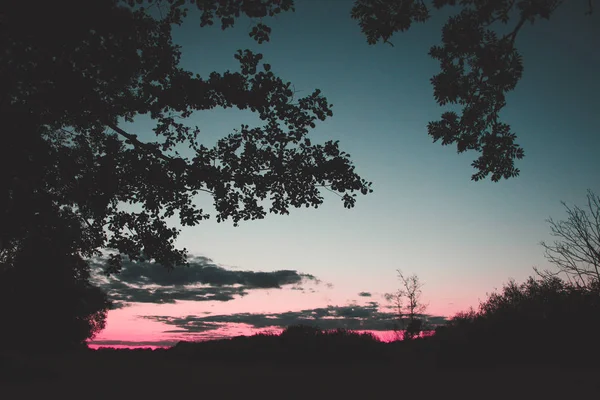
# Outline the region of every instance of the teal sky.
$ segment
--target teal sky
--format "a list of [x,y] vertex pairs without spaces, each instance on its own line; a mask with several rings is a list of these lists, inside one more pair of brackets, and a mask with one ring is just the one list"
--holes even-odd
[[[518,164],[522,175],[499,183],[470,181],[475,153],[458,155],[455,148],[432,143],[425,127],[429,121],[438,119],[444,109],[436,105],[429,80],[440,68],[427,54],[430,46],[438,43],[448,11],[434,14],[432,19],[392,38],[393,45],[368,45],[358,26],[349,16],[352,0],[296,0],[296,11],[264,21],[273,28],[271,42],[259,45],[249,37],[249,20],[239,20],[234,28],[222,32],[218,26],[199,29],[198,15],[192,14],[184,26],[175,31],[175,41],[183,46],[182,66],[204,76],[213,71],[238,70],[234,51],[247,48],[262,53],[276,75],[294,84],[299,96],[306,96],[318,87],[333,105],[334,116],[316,127],[310,136],[314,143],[339,138],[341,149],[351,154],[360,175],[373,183],[374,194],[359,197],[356,207],[348,211],[337,197],[330,195],[320,209],[297,209],[287,216],[268,215],[265,220],[246,222],[236,229],[231,222],[217,223],[214,219],[182,231],[178,244],[221,265],[242,270],[272,271],[286,269],[312,274],[333,286],[319,285],[313,294],[282,289],[253,293],[237,301],[189,304],[133,306],[110,312],[107,330],[98,339],[123,339],[130,326],[145,326],[136,315],[188,315],[208,310],[213,313],[280,312],[360,301],[359,292],[372,292],[370,300],[384,303],[381,294],[397,289],[396,269],[418,274],[425,284],[424,297],[434,315],[448,315],[475,305],[511,277],[521,281],[533,273],[532,266],[547,267],[539,241],[551,239],[546,218],[562,219],[566,215],[560,201],[583,205],[587,188],[599,193],[600,105],[600,13],[585,17],[586,1],[572,1],[558,10],[551,20],[523,26],[516,43],[524,58],[525,72],[501,116],[511,125],[527,155]],[[210,144],[244,123],[257,125],[260,121],[250,113],[236,110],[217,110],[195,114],[188,123],[200,126],[202,143]],[[149,122],[143,119],[123,126],[149,141],[153,135]],[[144,341],[161,335],[155,321]]]

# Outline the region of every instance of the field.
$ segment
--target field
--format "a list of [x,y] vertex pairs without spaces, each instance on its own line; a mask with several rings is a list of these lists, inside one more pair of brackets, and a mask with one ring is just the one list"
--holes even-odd
[[0,383],[0,399],[116,399],[227,398],[304,398],[308,399],[335,398],[377,399],[384,398],[440,399],[445,398],[518,399],[559,399],[600,398],[600,381],[597,369],[563,369],[555,367],[510,367],[474,369],[422,366],[411,369],[402,366],[400,362],[366,362],[328,363],[307,362],[303,363],[265,361],[261,362],[241,361],[234,362],[189,360],[171,356],[163,351],[91,351],[78,354],[29,358],[20,357],[21,372],[3,373]]

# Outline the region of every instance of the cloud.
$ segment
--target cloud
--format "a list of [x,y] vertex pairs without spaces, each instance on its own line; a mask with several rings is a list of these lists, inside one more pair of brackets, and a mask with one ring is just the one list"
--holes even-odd
[[280,289],[285,286],[298,289],[299,285],[311,282],[317,284],[321,283],[315,276],[292,270],[280,270],[271,272],[230,270],[216,264],[211,260],[205,257],[191,257],[188,266],[177,267],[170,272],[156,263],[123,261],[123,270],[118,274],[107,277],[102,274],[104,266],[104,260],[98,259],[91,261],[94,283],[106,291],[114,304],[113,308],[121,308],[131,303],[151,303],[162,304],[185,300],[190,301],[228,301],[247,294],[250,290],[267,289]]
[[[159,316],[139,316],[142,318],[166,324],[175,327],[169,333],[191,334],[208,332],[222,328],[232,324],[243,324],[255,329],[268,328],[283,328],[290,325],[301,324],[316,325],[323,329],[344,328],[354,330],[364,330],[385,331],[393,329],[396,318],[395,313],[379,311],[379,304],[375,302],[370,302],[364,305],[330,306],[326,307],[279,313],[239,313],[227,315],[192,316],[181,317]],[[438,325],[445,322],[447,318],[440,316],[427,316],[431,325]]]
[[359,295],[357,296],[364,297],[370,297],[373,295],[369,292],[361,292],[357,294]]
[[135,285],[183,286],[185,285],[202,284],[219,287],[223,286],[242,285],[248,288],[279,288],[283,285],[298,284],[306,280],[317,281],[315,276],[308,274],[302,274],[292,270],[282,270],[270,272],[243,271],[229,270],[215,264],[211,259],[204,257],[191,257],[188,266],[178,267],[169,272],[162,266],[155,263],[143,262],[125,262],[122,270],[118,275],[120,281]]
[[120,284],[120,282],[116,282],[110,285],[109,296],[115,303],[119,304],[123,302],[128,303],[138,302],[139,303],[154,303],[158,304],[173,303],[177,301],[229,301],[235,299],[236,296],[243,296],[248,293],[243,287],[162,287],[154,288],[134,287]]

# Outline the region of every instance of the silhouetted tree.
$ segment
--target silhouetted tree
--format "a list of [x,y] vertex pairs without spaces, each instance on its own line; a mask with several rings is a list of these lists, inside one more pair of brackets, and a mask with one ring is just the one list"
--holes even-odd
[[0,333],[0,342],[22,351],[57,350],[67,350],[84,346],[86,340],[92,338],[105,327],[106,314],[110,306],[106,293],[90,283],[90,265],[80,255],[71,238],[78,235],[78,220],[71,220],[71,225],[54,225],[51,220],[45,220],[37,231],[29,231],[27,237],[20,240],[18,249],[4,249],[0,254],[0,318],[2,322]]
[[547,270],[543,272],[536,270],[541,276],[551,276],[555,274],[562,274],[579,286],[600,288],[600,197],[588,189],[587,196],[587,210],[575,206],[571,208],[565,202],[561,202],[566,209],[568,216],[566,220],[556,222],[551,218],[546,221],[550,224],[552,236],[559,238],[551,245],[541,241],[541,244],[545,249],[545,255],[548,260],[557,267],[558,271],[554,273]]
[[[356,193],[369,194],[371,185],[356,174],[348,154],[339,149],[337,140],[314,145],[307,136],[316,123],[332,115],[331,106],[318,89],[305,98],[295,98],[291,83],[275,76],[261,54],[241,49],[234,56],[240,63],[240,72],[212,73],[204,78],[180,67],[181,48],[172,42],[171,27],[182,24],[188,6],[199,9],[201,26],[212,25],[218,19],[225,30],[241,15],[259,19],[293,9],[291,0],[185,2],[117,0],[93,1],[62,0],[36,3],[35,13],[27,2],[11,1],[3,4],[0,35],[3,54],[0,63],[0,116],[6,135],[0,150],[0,250],[21,248],[21,243],[50,213],[60,217],[52,221],[58,226],[74,219],[82,222],[79,233],[72,238],[83,258],[98,255],[101,249],[115,250],[108,259],[107,272],[119,271],[123,255],[132,260],[154,260],[168,268],[186,263],[186,251],[174,248],[178,230],[167,225],[167,218],[177,215],[183,226],[197,225],[211,214],[199,206],[201,194],[212,197],[217,221],[231,219],[236,226],[240,221],[264,218],[267,212],[287,214],[291,207],[318,207],[323,201],[323,189],[339,195],[348,209],[355,204]],[[212,110],[216,107],[255,111],[265,125],[256,127],[244,125],[209,148],[198,142],[200,130],[184,123],[193,112]],[[156,141],[143,141],[136,132],[126,131],[121,124],[142,115],[150,116],[155,125]],[[259,22],[249,34],[260,43],[269,40],[271,29]]]
[[[515,45],[516,37],[525,24],[549,18],[561,4],[566,3],[565,7],[578,3],[589,8],[587,14],[592,14],[592,0],[569,1],[555,0],[434,0],[430,3],[422,0],[356,0],[350,16],[357,20],[369,44],[376,44],[379,40],[391,44],[389,40],[394,33],[408,30],[413,23],[424,22],[429,19],[432,8],[439,9],[449,6],[460,6],[460,12],[450,17],[442,30],[442,44],[431,47],[429,55],[440,62],[441,72],[431,79],[434,89],[434,96],[439,105],[456,104],[463,108],[460,115],[453,111],[444,112],[439,120],[428,123],[428,132],[435,142],[440,140],[443,145],[456,144],[459,154],[471,149],[481,154],[471,165],[478,171],[471,176],[476,182],[490,175],[493,182],[517,176],[520,170],[514,166],[515,160],[524,157],[523,149],[515,143],[516,135],[511,132],[510,126],[500,121],[500,112],[506,104],[505,94],[514,89],[523,74],[522,58]],[[512,30],[505,34],[499,34],[496,28],[512,24]],[[517,16],[517,21],[511,21],[513,15]]]
[[416,274],[405,277],[401,270],[397,270],[398,276],[401,282],[401,286],[396,292],[385,294],[386,299],[392,303],[398,318],[399,326],[396,330],[397,336],[408,340],[418,337],[426,328],[426,323],[423,313],[427,310],[427,305],[421,302],[422,289],[423,285]]
[[600,292],[590,288],[578,287],[555,276],[548,276],[543,278],[530,277],[526,282],[519,284],[512,280],[507,283],[499,293],[493,293],[479,306],[479,310],[460,313],[448,321],[445,327],[438,330],[435,337],[443,343],[439,356],[446,362],[486,363],[539,364],[554,363],[575,365],[585,363],[595,364],[600,351],[598,336],[600,332]]

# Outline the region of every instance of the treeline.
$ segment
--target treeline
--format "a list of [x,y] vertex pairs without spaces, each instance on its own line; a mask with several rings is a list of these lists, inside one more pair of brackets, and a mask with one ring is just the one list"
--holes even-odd
[[193,360],[234,361],[278,361],[287,363],[320,362],[350,362],[354,360],[364,361],[369,360],[378,361],[385,358],[385,343],[378,340],[375,336],[368,333],[359,333],[344,329],[323,330],[315,326],[305,325],[293,325],[288,327],[280,334],[263,333],[250,336],[240,336],[234,338],[201,342],[179,342],[176,346],[166,351],[176,356]]
[[[84,349],[77,351],[77,359],[108,365],[117,362],[131,360],[134,364],[161,361],[180,363],[247,363],[274,362],[286,365],[328,364],[335,365],[354,363],[361,364],[375,364],[387,363],[392,369],[445,368],[478,368],[522,366],[596,367],[600,354],[600,286],[596,283],[582,286],[549,276],[528,279],[520,284],[510,280],[499,292],[491,294],[478,308],[459,313],[442,325],[436,327],[434,335],[385,343],[372,334],[355,332],[346,329],[322,330],[315,326],[303,325],[288,326],[281,334],[263,334],[202,342],[181,342],[169,349],[144,350],[102,349],[98,350]],[[5,355],[0,357],[1,380],[35,379],[42,375],[50,378],[56,375],[33,359]]]
[[521,284],[511,281],[505,285],[501,292],[492,294],[478,309],[458,314],[445,325],[437,328],[434,336],[438,346],[438,358],[443,364],[450,365],[546,364],[573,366],[590,366],[597,365],[600,352],[600,285],[596,282],[583,286],[567,282],[556,277],[548,276],[541,278],[530,278]]
[[600,351],[600,285],[578,286],[555,277],[531,277],[521,285],[511,280],[500,292],[491,294],[478,308],[457,314],[444,325],[437,327],[433,336],[386,343],[367,333],[358,333],[343,329],[328,331],[307,325],[296,325],[286,328],[280,335],[266,334],[197,343],[181,342],[165,352],[174,356],[192,360],[252,361],[271,360],[294,363],[305,362],[324,362],[385,361],[407,366],[476,367],[489,367],[505,365],[531,365],[588,366],[596,365]]

